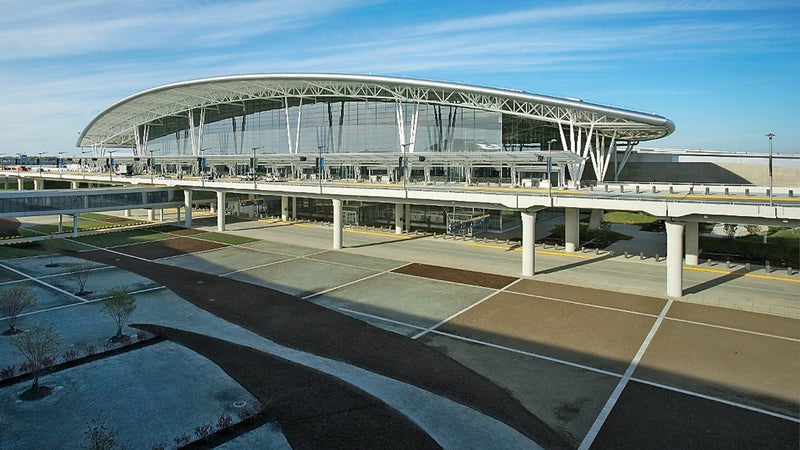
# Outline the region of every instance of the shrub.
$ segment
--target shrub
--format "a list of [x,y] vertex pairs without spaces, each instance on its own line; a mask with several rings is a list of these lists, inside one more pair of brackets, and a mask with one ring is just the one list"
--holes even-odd
[[87,345],[84,350],[85,356],[90,356],[95,354],[97,349],[96,350],[96,346],[92,345]]
[[14,365],[10,365],[12,366],[7,366],[1,369],[0,370],[0,380],[3,380],[11,378],[15,375],[16,370]]
[[167,446],[167,444],[163,442],[158,443],[154,444],[153,443],[152,450],[166,450]]
[[66,362],[72,361],[78,358],[78,351],[75,349],[67,349],[62,355],[63,360]]
[[202,425],[195,428],[194,432],[198,439],[204,439],[208,436],[213,432],[213,426],[209,423],[207,423]]
[[147,339],[148,337],[148,333],[142,330],[139,330],[136,335],[136,338],[138,342],[141,342]]
[[217,429],[219,430],[223,430],[228,428],[232,426],[233,422],[233,418],[229,415],[228,415],[224,413],[218,418],[217,425]]
[[108,341],[104,343],[104,351],[108,352],[109,351],[113,350],[115,347],[115,343],[110,341]]
[[20,365],[19,369],[20,373],[26,373],[31,372],[33,367],[31,363],[27,361],[25,361]]
[[188,434],[184,433],[180,435],[179,435],[174,438],[174,441],[177,447],[181,447],[189,444],[190,440],[190,436]]
[[128,335],[122,335],[120,338],[120,344],[124,346],[129,345],[132,343],[132,340],[130,336]]
[[241,410],[237,413],[238,420],[243,422],[249,419],[254,416],[254,411],[248,408],[245,408]]

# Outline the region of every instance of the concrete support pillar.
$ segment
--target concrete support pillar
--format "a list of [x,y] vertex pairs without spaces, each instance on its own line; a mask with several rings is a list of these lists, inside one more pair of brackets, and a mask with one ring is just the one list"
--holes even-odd
[[72,236],[74,237],[78,237],[78,229],[79,213],[75,213],[74,215],[73,213],[73,231]]
[[287,222],[289,219],[289,197],[287,196],[282,196],[281,199],[281,221]]
[[24,179],[20,178],[18,178],[17,181],[17,190],[21,191],[24,190]]
[[187,189],[188,190],[184,190],[184,197],[185,219],[185,227],[192,227],[192,191]]
[[536,213],[523,212],[521,213],[522,225],[522,276],[532,277],[535,272],[535,229]]
[[79,187],[79,182],[75,181],[71,181],[70,184],[70,188],[73,189],[78,189]]
[[42,179],[33,179],[34,186],[34,190],[40,190],[44,189],[44,180]]
[[395,206],[395,234],[402,234],[403,230],[403,210],[404,212],[403,204],[397,203]]
[[579,235],[580,231],[579,224],[579,214],[580,210],[577,208],[565,208],[565,252],[570,253],[575,252],[579,247]]
[[405,206],[404,217],[404,227],[406,232],[410,232],[411,230],[411,204],[406,204]]
[[216,212],[216,204],[215,202],[211,202],[210,205],[210,212],[211,214],[215,214]]
[[343,216],[342,209],[342,200],[336,199],[332,199],[333,207],[333,249],[337,250],[342,248],[342,239],[343,231],[342,220]]
[[131,209],[125,209],[123,212],[123,216],[129,218],[132,216],[131,211]]
[[177,218],[176,221],[179,225],[181,221],[181,208],[179,205],[176,209]]
[[150,222],[154,222],[155,220],[155,213],[154,209],[147,209],[147,220]]
[[691,266],[695,266],[699,264],[699,223],[690,221],[686,222],[684,231],[685,235],[685,264]]
[[217,191],[217,227],[218,231],[225,231],[225,227],[226,225],[225,221],[226,203],[226,193],[223,191]]
[[162,208],[160,209],[159,210],[159,221],[162,222],[164,221],[164,209]]
[[291,218],[293,221],[297,219],[297,199],[296,197],[292,197],[292,201]]
[[63,215],[61,214],[59,214],[58,231],[59,234],[63,233]]
[[667,297],[681,297],[683,293],[682,290],[682,271],[683,249],[683,240],[684,224],[680,222],[665,221],[667,237],[667,255],[666,259],[667,273]]

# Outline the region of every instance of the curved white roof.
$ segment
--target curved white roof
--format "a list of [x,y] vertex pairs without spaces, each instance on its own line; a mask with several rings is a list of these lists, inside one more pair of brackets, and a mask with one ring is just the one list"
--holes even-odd
[[185,127],[185,119],[191,111],[206,108],[213,111],[212,116],[205,116],[208,123],[240,113],[242,103],[249,100],[287,100],[291,106],[303,97],[304,103],[330,99],[373,99],[387,101],[396,100],[472,108],[498,112],[532,120],[588,128],[593,127],[595,133],[610,136],[616,136],[617,140],[651,140],[670,135],[675,128],[671,121],[661,116],[567,99],[510,90],[404,78],[363,75],[297,73],[293,74],[258,74],[215,77],[174,83],[146,90],[126,98],[110,106],[99,114],[87,125],[78,138],[77,146],[129,147],[134,145],[136,131],[140,126],[151,123],[158,124],[164,135],[180,123]]

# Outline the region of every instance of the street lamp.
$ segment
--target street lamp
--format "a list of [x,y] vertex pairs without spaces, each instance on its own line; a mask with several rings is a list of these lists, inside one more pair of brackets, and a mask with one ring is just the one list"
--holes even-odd
[[39,168],[39,172],[41,172],[43,171],[42,166],[42,156],[46,153],[44,152],[39,152],[38,155],[39,155],[38,162]]
[[769,140],[769,153],[768,168],[770,185],[769,188],[769,206],[773,206],[773,167],[772,160],[773,152],[772,145],[773,137],[776,135],[772,133],[768,133],[767,136]]
[[62,156],[60,156],[66,153],[67,152],[62,151],[60,152],[58,152],[58,156],[56,161],[56,165],[59,173],[62,165]]
[[547,165],[548,181],[548,197],[552,196],[551,195],[552,180],[551,173],[552,166],[551,147],[552,143],[556,142],[556,139],[552,139],[547,142],[548,144],[548,161]]

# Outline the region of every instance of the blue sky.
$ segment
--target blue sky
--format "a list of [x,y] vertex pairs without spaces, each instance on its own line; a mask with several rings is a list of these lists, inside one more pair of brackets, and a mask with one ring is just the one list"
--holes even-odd
[[659,114],[676,122],[674,135],[642,145],[651,147],[746,151],[768,151],[767,132],[775,133],[774,150],[781,153],[800,153],[800,0],[649,1],[645,0],[550,1],[294,0],[189,1],[133,0],[124,2],[95,0],[21,2],[17,0],[0,0],[0,154],[73,152],[77,135],[96,114],[124,97],[155,86],[190,79],[242,73],[300,72],[362,73],[428,79],[517,89]]

